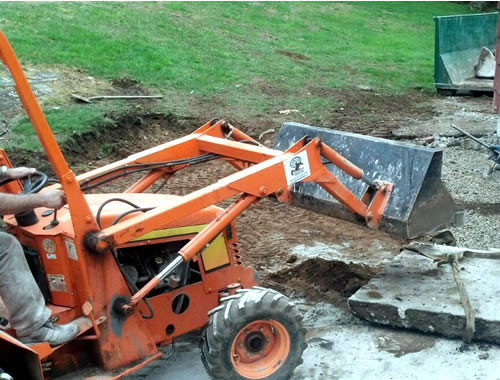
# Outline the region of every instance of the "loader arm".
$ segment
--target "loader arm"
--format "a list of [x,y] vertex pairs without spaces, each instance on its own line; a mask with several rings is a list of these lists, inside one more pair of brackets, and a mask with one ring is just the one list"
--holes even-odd
[[[315,181],[347,208],[364,219],[370,228],[377,228],[393,187],[391,183],[377,183],[367,180],[371,184],[361,199],[356,198],[325,166],[324,159],[329,163],[334,163],[355,178],[363,179],[363,171],[345,159],[317,138],[311,139],[304,137],[284,152],[237,141],[231,141],[225,138],[225,129],[238,130],[223,121],[219,121],[199,133],[196,132],[187,137],[130,157],[119,164],[127,168],[134,163],[150,162],[152,156],[161,161],[186,159],[211,154],[217,155],[219,159],[230,160],[237,167],[244,167],[243,163],[251,164],[245,168],[206,187],[179,198],[170,204],[161,206],[108,227],[94,234],[89,234],[88,246],[93,245],[90,249],[103,252],[139,237],[165,224],[165,220],[171,223],[207,207],[240,194],[238,199],[180,250],[176,259],[133,296],[129,304],[122,306],[128,313],[132,312],[134,306],[143,298],[180,264],[190,260],[206,246],[230,223],[247,208],[261,198],[274,194],[279,201],[289,202],[290,186],[299,181],[309,182]],[[117,166],[112,166],[92,175],[103,175],[108,170],[115,170]]]
[[[280,201],[287,202],[289,198],[289,186],[298,181],[316,181],[328,192],[350,210],[366,220],[370,227],[377,228],[379,221],[392,189],[392,184],[383,183],[376,187],[368,187],[366,196],[358,199],[338,181],[336,177],[327,170],[323,162],[324,156],[344,167],[350,174],[359,178],[363,176],[362,170],[354,166],[316,138],[309,141],[305,138],[296,143],[285,152],[251,144],[225,139],[224,128],[237,129],[220,120],[200,133],[196,132],[186,137],[132,156],[115,164],[107,166],[76,178],[83,183],[116,171],[124,171],[132,165],[156,162],[175,162],[210,154],[234,163],[245,163],[249,166],[211,185],[180,198],[174,202],[135,216],[95,233],[88,242],[98,252],[127,242],[159,227],[167,221],[173,222],[204,208],[239,194],[248,194],[259,198],[274,194]],[[301,177],[286,176],[293,158],[301,161]],[[149,174],[142,178],[149,183],[151,179]]]
[[[91,233],[100,229],[76,178],[74,173],[70,170],[42,111],[24,74],[17,58],[5,35],[0,30],[0,59],[8,68],[12,76],[19,97],[57,177],[60,183],[51,187],[52,189],[61,187],[66,195],[74,237],[73,243],[78,260],[75,265],[80,274],[81,284],[82,291],[75,292],[75,296],[78,300],[79,310],[75,310],[75,314],[88,316],[85,321],[93,321],[89,326],[93,327],[95,334],[85,337],[91,340],[95,340],[98,347],[97,353],[105,370],[117,369],[125,363],[136,362],[145,358],[138,366],[143,366],[160,355],[149,332],[145,327],[144,323],[138,314],[128,319],[128,336],[126,340],[113,333],[101,334],[96,322],[105,320],[109,317],[108,305],[110,300],[106,297],[110,294],[125,294],[129,292],[127,285],[119,270],[117,263],[111,255],[103,255],[99,257],[92,256],[92,251],[85,245],[86,237]],[[101,275],[106,272],[106,276]]]
[[[87,251],[83,244],[83,237],[91,231],[97,231],[99,228],[81,190],[73,172],[69,168],[36,98],[16,56],[12,48],[5,35],[0,30],[0,59],[7,67],[10,72],[15,84],[15,87],[20,99],[56,175],[66,195],[68,205],[71,211],[71,215],[75,234],[75,243],[80,251]],[[83,276],[86,293],[92,297],[93,293],[92,289],[87,280],[88,276]],[[80,262],[82,272],[86,274],[87,266],[84,256]],[[76,223],[76,221],[84,221],[84,223]]]
[[[385,196],[375,196],[368,202],[364,195],[360,201],[326,169],[321,160],[323,156],[355,178],[363,180],[363,172],[317,139],[307,141],[303,139],[284,152],[263,147],[249,136],[223,121],[208,122],[193,133],[179,140],[152,148],[123,160],[77,177],[68,166],[53,134],[25,76],[14,52],[4,34],[0,32],[0,59],[8,68],[14,80],[17,92],[53,168],[66,194],[77,241],[86,239],[88,247],[99,252],[103,241],[112,246],[123,243],[155,229],[167,220],[174,221],[191,213],[240,193],[263,197],[276,193],[278,199],[287,200],[289,196],[289,186],[298,181],[316,181],[327,191],[349,209],[367,220],[370,227],[376,228],[385,205],[377,200],[384,199],[386,203],[392,188],[390,184],[384,184],[376,189],[376,193]],[[143,191],[158,179],[171,174],[189,165],[190,161],[204,155],[228,160],[236,168],[246,168],[208,187],[188,195],[173,204],[160,207],[117,224],[101,232],[80,188],[97,182],[115,178],[135,170],[148,170],[150,163],[169,162],[174,164],[152,168],[148,174],[130,188],[129,192]],[[306,174],[298,180],[286,175],[288,161],[300,154],[306,159],[304,169]],[[86,222],[76,224],[76,220]],[[228,140],[229,136],[236,141]]]

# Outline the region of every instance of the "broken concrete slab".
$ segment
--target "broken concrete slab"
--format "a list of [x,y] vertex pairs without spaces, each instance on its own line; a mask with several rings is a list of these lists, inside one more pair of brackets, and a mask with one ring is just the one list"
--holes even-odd
[[[385,267],[382,272],[348,299],[348,303],[351,310],[356,316],[379,324],[419,330],[425,332],[441,334],[448,337],[462,338],[465,326],[465,315],[453,276],[451,265],[436,266],[431,259],[405,249],[393,262]],[[464,257],[460,262],[461,275],[476,316],[476,329],[473,340],[483,340],[500,344],[500,282],[500,260]]]
[[496,64],[495,57],[491,50],[484,46],[481,49],[478,62],[475,68],[476,77],[481,78],[488,78],[493,79],[495,74]]
[[[491,98],[485,97],[472,98],[470,97],[436,97],[429,100],[426,104],[427,107],[432,107],[432,117],[409,118],[406,120],[401,121],[399,128],[392,130],[392,135],[398,139],[407,139],[424,138],[436,135],[443,137],[457,137],[462,134],[449,126],[453,124],[467,131],[475,136],[486,136],[494,133],[497,122],[497,116],[492,107]],[[431,115],[427,112],[427,116]]]

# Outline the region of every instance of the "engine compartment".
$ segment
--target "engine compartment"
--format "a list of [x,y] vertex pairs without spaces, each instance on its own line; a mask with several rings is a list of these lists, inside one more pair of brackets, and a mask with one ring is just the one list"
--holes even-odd
[[[170,242],[122,248],[116,250],[116,258],[125,277],[131,287],[137,289],[142,287],[172,262],[177,255],[180,248],[186,244],[189,240],[171,241]],[[178,268],[171,274],[161,281],[147,296],[148,298],[188,285],[201,281],[201,275],[198,263],[191,260]]]

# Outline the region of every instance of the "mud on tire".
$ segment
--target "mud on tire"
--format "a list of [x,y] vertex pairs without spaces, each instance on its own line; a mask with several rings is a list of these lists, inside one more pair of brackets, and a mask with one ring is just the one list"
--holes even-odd
[[302,322],[302,317],[296,306],[283,295],[273,290],[257,287],[250,289],[240,289],[235,295],[223,298],[221,304],[210,313],[209,323],[204,332],[201,344],[201,354],[204,365],[209,375],[215,379],[239,380],[256,379],[279,380],[289,379],[296,367],[302,363],[302,353],[306,347],[305,338],[305,329]]

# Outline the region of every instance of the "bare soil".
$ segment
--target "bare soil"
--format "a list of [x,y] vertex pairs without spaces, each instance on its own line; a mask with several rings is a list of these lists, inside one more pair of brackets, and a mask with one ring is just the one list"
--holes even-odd
[[276,53],[289,57],[296,60],[309,60],[311,59],[301,54],[284,50],[276,50]]
[[[278,289],[289,295],[298,289],[312,299],[327,299],[332,302],[343,301],[356,290],[368,281],[379,269],[364,265],[346,264],[341,261],[329,261],[319,258],[306,259],[303,263],[300,255],[292,253],[294,248],[300,245],[310,246],[318,242],[330,246],[341,246],[345,254],[349,254],[361,260],[366,256],[375,255],[380,251],[398,253],[402,240],[352,223],[334,219],[305,210],[278,203],[270,199],[263,199],[260,203],[247,210],[237,221],[238,237],[246,264],[255,268],[261,276],[264,284]],[[180,120],[172,116],[136,114],[121,119],[116,123],[116,127],[99,133],[98,140],[93,136],[82,137],[83,141],[73,145],[66,155],[88,163],[88,168],[93,168],[170,140],[184,136],[205,122],[200,120]],[[162,191],[169,194],[184,195],[207,186],[228,175],[234,171],[229,165],[225,166],[214,162],[210,162],[185,169],[171,178]],[[111,141],[115,141],[113,153],[108,157],[100,157],[100,145]],[[116,191],[119,185],[123,190],[130,181],[119,181],[107,186],[106,191]],[[254,127],[244,130],[252,136],[258,136],[264,130]],[[229,204],[229,200],[220,205],[224,207]],[[374,241],[378,242],[377,246],[372,245]]]
[[437,112],[429,102],[429,96],[417,91],[402,95],[385,95],[377,94],[370,90],[344,90],[318,87],[314,87],[309,90],[313,95],[332,98],[340,105],[332,111],[332,115],[324,127],[385,138],[392,138],[394,131],[414,120],[430,120]]
[[342,306],[343,304],[342,300],[352,295],[360,288],[367,283],[377,270],[366,265],[347,263],[335,260],[331,261],[318,258],[313,258],[305,261],[289,269],[285,269],[269,275],[264,283],[268,286],[286,294],[290,294],[290,288],[296,291],[295,295],[305,297],[312,301],[325,301]]

